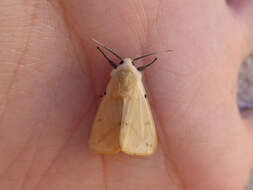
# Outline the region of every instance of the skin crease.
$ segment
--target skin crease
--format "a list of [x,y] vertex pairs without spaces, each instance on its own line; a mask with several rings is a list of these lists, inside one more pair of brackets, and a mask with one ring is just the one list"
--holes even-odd
[[[245,56],[252,52],[252,2],[246,0],[238,1],[190,1],[185,0],[157,1],[83,1],[79,0],[43,1],[30,0],[13,2],[8,0],[1,0],[0,5],[0,62],[0,189],[17,190],[41,190],[122,189],[215,190],[239,190],[246,186],[250,169],[252,165],[252,112],[245,113],[246,120],[242,120],[236,105],[237,75],[240,64]],[[159,60],[146,70],[143,78],[154,116],[159,138],[158,151],[151,157],[132,157],[121,153],[111,156],[95,155],[89,152],[87,146],[92,120],[112,69],[96,49],[89,37],[94,37],[116,51],[123,57],[136,57],[156,50],[172,49],[173,53],[157,55]],[[147,59],[137,62],[141,65],[147,63],[152,59]]]

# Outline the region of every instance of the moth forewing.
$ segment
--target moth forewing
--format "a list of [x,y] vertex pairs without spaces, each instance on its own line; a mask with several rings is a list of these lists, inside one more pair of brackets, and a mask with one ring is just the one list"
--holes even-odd
[[119,140],[120,128],[122,112],[122,103],[123,103],[122,99],[112,97],[111,87],[114,86],[114,78],[112,78],[109,83],[107,89],[108,93],[104,95],[101,102],[99,106],[93,122],[93,124],[91,132],[89,139],[89,149],[94,152],[97,153],[108,154],[112,154],[116,153],[120,151]]
[[120,137],[120,146],[122,151],[128,154],[135,155],[149,155],[153,154],[156,150],[157,146],[157,138],[155,126],[153,118],[149,104],[145,96],[145,90],[141,81],[141,79],[138,83],[137,94],[137,98],[132,99],[130,98],[125,98],[123,101],[122,120],[121,124]]

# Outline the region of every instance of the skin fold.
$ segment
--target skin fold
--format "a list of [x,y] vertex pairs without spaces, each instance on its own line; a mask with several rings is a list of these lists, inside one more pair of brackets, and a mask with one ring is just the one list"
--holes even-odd
[[[108,189],[113,190],[150,189],[165,190],[239,190],[246,186],[252,164],[252,111],[245,112],[242,117],[237,108],[236,99],[238,70],[242,60],[253,50],[253,3],[247,0],[219,1],[193,1],[181,0],[159,1],[142,1],[134,0],[118,1],[44,0],[38,1],[34,0],[18,1],[0,0],[0,165],[0,189],[17,190],[81,190],[85,189],[94,190]],[[170,53],[157,55],[159,60],[144,71],[143,79],[153,114],[158,134],[158,150],[154,155],[147,157],[128,156],[122,153],[114,155],[96,155],[88,151],[88,138],[95,113],[110,76],[112,68],[96,49],[90,38],[94,38],[113,49],[122,57],[134,58],[155,51],[173,49]],[[148,63],[155,57],[150,57],[136,62],[139,66]]]

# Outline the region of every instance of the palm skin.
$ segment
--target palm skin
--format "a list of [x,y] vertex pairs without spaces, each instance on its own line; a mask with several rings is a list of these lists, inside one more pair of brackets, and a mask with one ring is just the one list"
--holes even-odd
[[[0,5],[1,16],[0,39],[0,74],[0,189],[45,190],[117,189],[126,190],[134,189],[209,190],[241,190],[246,184],[252,162],[252,134],[249,127],[250,121],[242,120],[236,105],[236,85],[239,66],[243,58],[252,48],[252,40],[249,34],[250,29],[247,25],[248,9],[245,14],[222,1],[161,1],[108,1],[104,2],[75,0],[69,1],[39,1],[31,0],[12,3],[8,0],[1,0]],[[123,57],[136,57],[155,50],[173,49],[172,53],[159,55],[158,61],[146,70],[143,77],[154,116],[159,138],[158,150],[153,156],[145,157],[128,156],[122,153],[115,155],[95,155],[89,152],[87,144],[93,118],[103,92],[109,79],[109,74],[112,69],[103,57],[97,52],[94,44],[89,40],[93,37],[114,49]],[[149,59],[138,62],[145,63]]]

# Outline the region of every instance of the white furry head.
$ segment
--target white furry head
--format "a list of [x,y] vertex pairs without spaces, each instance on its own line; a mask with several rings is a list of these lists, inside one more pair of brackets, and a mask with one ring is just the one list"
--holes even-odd
[[133,64],[133,60],[130,58],[125,58],[116,69],[112,70],[111,75],[112,76],[113,76],[117,73],[123,73],[120,75],[136,75],[140,80],[142,76],[142,75]]

